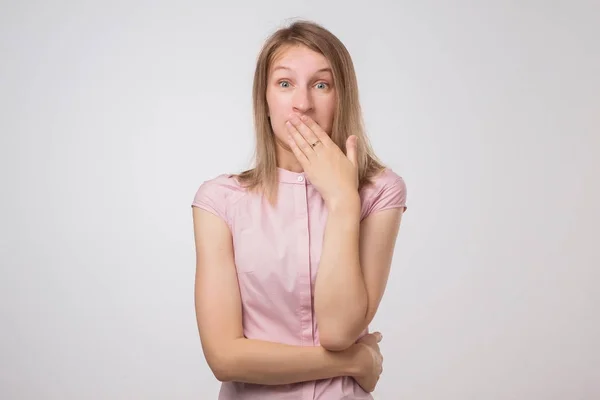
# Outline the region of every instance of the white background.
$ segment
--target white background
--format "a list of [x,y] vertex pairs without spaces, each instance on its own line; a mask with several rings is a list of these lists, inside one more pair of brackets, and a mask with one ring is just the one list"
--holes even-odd
[[265,38],[292,17],[309,18],[323,24],[345,42],[355,61],[368,132],[378,155],[408,182],[409,206],[401,228],[388,290],[372,328],[384,332],[385,371],[377,391],[377,399],[591,400],[600,398],[600,177],[600,4],[596,1],[369,1],[364,3],[305,1],[202,2],[198,1],[2,1],[0,11],[0,399],[215,399],[219,385],[204,362],[197,333],[193,306],[194,252],[190,202],[202,181],[248,167],[252,151],[251,88],[255,59]]

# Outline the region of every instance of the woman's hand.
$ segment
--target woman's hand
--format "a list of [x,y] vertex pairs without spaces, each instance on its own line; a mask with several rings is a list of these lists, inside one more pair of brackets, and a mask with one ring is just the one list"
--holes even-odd
[[353,135],[349,137],[346,143],[347,154],[344,154],[323,129],[313,120],[307,116],[299,116],[291,113],[290,118],[286,124],[289,135],[289,145],[311,183],[316,187],[328,206],[334,205],[356,197],[358,193],[357,143],[358,138]]
[[382,340],[382,335],[378,332],[368,334],[361,338],[352,346],[356,346],[356,357],[359,367],[359,372],[354,378],[357,382],[366,392],[370,392],[374,391],[380,376],[383,370],[383,360],[378,343]]

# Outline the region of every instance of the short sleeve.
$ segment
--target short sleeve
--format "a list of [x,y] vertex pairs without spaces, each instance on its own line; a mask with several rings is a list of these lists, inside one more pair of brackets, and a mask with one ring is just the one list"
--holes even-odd
[[376,212],[394,208],[403,208],[405,212],[407,209],[406,201],[407,197],[407,188],[404,179],[389,169],[388,169],[376,180],[374,187],[364,193],[363,206],[363,218]]
[[223,219],[229,226],[228,208],[228,204],[231,192],[223,182],[221,177],[203,182],[197,191],[192,202],[192,207],[197,207],[213,214]]

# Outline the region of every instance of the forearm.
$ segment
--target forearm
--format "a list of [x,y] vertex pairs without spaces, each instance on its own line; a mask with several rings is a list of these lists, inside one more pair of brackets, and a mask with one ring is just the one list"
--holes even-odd
[[341,376],[354,376],[358,371],[355,347],[342,352],[331,352],[320,346],[296,346],[264,341],[241,338],[227,344],[227,349],[222,352],[219,371],[214,371],[219,380],[269,385],[279,385],[330,378]]
[[[351,340],[355,340],[363,329],[368,305],[368,298],[360,263],[359,252],[360,218],[360,199],[356,196],[339,205],[331,206],[325,228],[322,251],[315,287],[315,311],[321,337],[327,341],[330,337],[336,342],[347,343],[342,347],[347,347]],[[340,346],[333,344],[327,345],[322,339],[321,344],[330,349]]]

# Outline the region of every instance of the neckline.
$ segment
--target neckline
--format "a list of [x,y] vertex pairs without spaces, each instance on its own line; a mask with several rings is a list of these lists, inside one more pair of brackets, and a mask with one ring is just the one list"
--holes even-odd
[[303,185],[306,184],[310,184],[310,182],[306,176],[305,172],[300,172],[300,173],[277,167],[279,182],[294,184],[299,184]]

